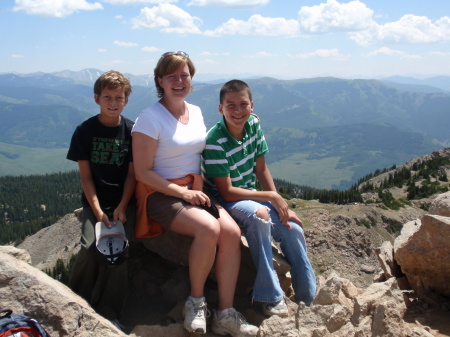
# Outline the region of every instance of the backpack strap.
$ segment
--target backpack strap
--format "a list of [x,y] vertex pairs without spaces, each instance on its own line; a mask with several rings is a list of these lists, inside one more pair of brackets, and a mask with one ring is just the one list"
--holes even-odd
[[13,311],[9,309],[2,309],[4,310],[0,310],[0,318],[4,317],[9,316],[13,313]]

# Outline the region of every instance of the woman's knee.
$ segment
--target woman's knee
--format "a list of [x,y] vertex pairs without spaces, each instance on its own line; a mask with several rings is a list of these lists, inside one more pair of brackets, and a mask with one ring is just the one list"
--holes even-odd
[[220,233],[220,226],[217,220],[215,219],[200,219],[198,223],[198,227],[196,232],[196,236],[212,239],[216,241],[218,240]]
[[221,224],[220,235],[219,240],[219,244],[226,245],[231,245],[240,246],[241,238],[241,230],[238,225],[233,222],[234,223],[231,223]]

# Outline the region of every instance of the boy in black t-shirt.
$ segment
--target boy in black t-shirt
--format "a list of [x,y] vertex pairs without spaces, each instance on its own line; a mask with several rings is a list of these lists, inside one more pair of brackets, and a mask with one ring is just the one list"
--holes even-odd
[[78,162],[81,183],[83,190],[82,196],[83,214],[81,243],[82,247],[72,268],[69,279],[69,287],[75,292],[87,300],[95,310],[118,325],[120,315],[126,296],[128,274],[126,261],[115,268],[108,267],[105,263],[98,259],[95,242],[95,224],[101,221],[108,227],[114,226],[119,220],[123,223],[129,239],[131,236],[135,213],[134,197],[135,179],[132,160],[131,131],[133,122],[121,115],[132,89],[129,80],[120,73],[115,71],[109,71],[100,76],[94,84],[94,100],[100,107],[100,113],[88,119],[77,127],[72,137],[67,159]]

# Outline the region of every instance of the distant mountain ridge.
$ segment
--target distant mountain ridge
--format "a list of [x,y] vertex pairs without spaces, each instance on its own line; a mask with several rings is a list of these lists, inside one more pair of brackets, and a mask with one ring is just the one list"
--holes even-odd
[[[419,78],[398,75],[375,79],[390,85],[400,88],[407,88],[407,91],[424,92],[450,92],[450,76],[432,76],[425,78]],[[77,71],[69,70],[65,70],[49,73],[38,72],[26,74],[19,74],[15,73],[9,74],[0,73],[0,77],[3,75],[13,76],[21,78],[40,77],[49,75],[66,79],[72,80],[79,84],[85,84],[89,85],[94,83],[99,76],[106,71],[94,68],[87,68]],[[260,78],[265,76],[256,76],[251,74],[229,75],[201,74],[197,74],[194,79],[195,82],[215,84],[222,83],[230,79],[235,78],[246,80]],[[132,85],[149,86],[153,85],[153,74],[136,75],[128,73],[123,73],[132,81]],[[325,77],[317,77],[320,78],[327,78]]]
[[392,76],[387,78],[382,79],[382,81],[390,83],[395,83],[411,85],[418,86],[422,86],[438,88],[450,93],[450,76],[436,76],[430,77],[423,79],[419,79],[411,77],[401,76]]
[[[270,152],[267,157],[273,176],[301,185],[307,185],[322,188],[346,188],[360,177],[376,169],[402,163],[450,144],[450,94],[438,89],[408,84],[409,91],[401,90],[396,86],[377,80],[348,80],[328,77],[292,80],[280,80],[267,78],[246,79],[252,89],[255,111],[259,116],[269,144]],[[34,148],[35,153],[42,151],[42,158],[46,158],[45,149],[60,149],[64,153],[76,125],[99,111],[93,99],[93,83],[101,72],[97,69],[86,69],[79,72],[66,71],[50,74],[39,73],[22,75],[12,74],[0,74],[0,144],[0,175],[17,174],[15,167],[22,160],[20,174],[26,171],[26,158],[22,157],[20,146]],[[194,77],[194,90],[186,100],[201,107],[207,127],[213,126],[221,117],[217,110],[219,89],[223,83],[206,83],[196,82]],[[133,84],[133,92],[123,115],[134,120],[141,110],[157,101],[153,79],[146,75],[138,76],[127,74]],[[46,159],[49,172],[56,172],[67,164]]]

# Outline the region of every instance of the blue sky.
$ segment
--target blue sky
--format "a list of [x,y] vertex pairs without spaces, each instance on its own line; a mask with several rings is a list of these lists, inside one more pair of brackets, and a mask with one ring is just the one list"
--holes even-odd
[[444,0],[262,0],[0,0],[0,73],[10,72],[23,73],[71,70],[77,71],[87,68],[97,68],[104,71],[112,69],[137,75],[150,74],[162,52],[180,50],[188,53],[196,66],[198,78],[229,76],[270,76],[282,79],[307,78],[321,76],[332,76],[344,78],[379,78],[393,75],[414,76],[419,78],[450,74],[450,0]]

